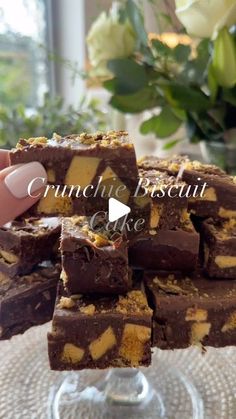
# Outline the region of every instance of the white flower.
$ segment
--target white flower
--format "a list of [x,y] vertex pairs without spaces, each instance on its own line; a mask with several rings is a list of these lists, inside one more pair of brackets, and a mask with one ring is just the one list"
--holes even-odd
[[176,13],[179,19],[186,29],[189,34],[192,35],[203,38],[215,38],[220,30],[224,27],[230,27],[236,23],[236,0],[176,0]]
[[89,58],[94,70],[98,76],[108,76],[111,74],[107,68],[107,61],[112,59],[128,57],[133,53],[135,46],[136,38],[131,26],[127,20],[123,23],[119,22],[117,15],[110,13],[108,16],[104,11],[92,25],[87,38],[87,42]]

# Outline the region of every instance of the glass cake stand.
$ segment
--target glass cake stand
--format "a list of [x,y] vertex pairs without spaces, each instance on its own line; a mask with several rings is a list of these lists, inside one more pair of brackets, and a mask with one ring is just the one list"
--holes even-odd
[[144,417],[148,419],[155,418],[180,419],[202,418],[211,419],[234,419],[236,415],[236,348],[214,350],[209,348],[204,356],[197,347],[185,350],[167,351],[154,350],[153,362],[151,367],[137,370],[120,370],[100,371],[85,370],[77,373],[59,372],[50,371],[48,364],[46,335],[50,325],[30,329],[22,336],[17,336],[9,341],[0,342],[1,361],[0,366],[0,417],[6,419],[40,419],[53,418],[74,419],[119,418],[138,419]]
[[[155,361],[154,365],[146,370],[130,369],[111,369],[106,373],[96,374],[90,372],[90,381],[84,388],[83,377],[83,373],[69,373],[59,384],[51,394],[50,405],[50,417],[54,419],[65,418],[82,418],[82,417],[99,419],[104,418],[113,418],[117,419],[124,418],[134,419],[139,418],[151,419],[166,418],[187,418],[204,419],[203,401],[199,393],[193,384],[187,378],[184,374],[172,367],[168,367],[166,363]],[[161,378],[157,382],[157,376]]]

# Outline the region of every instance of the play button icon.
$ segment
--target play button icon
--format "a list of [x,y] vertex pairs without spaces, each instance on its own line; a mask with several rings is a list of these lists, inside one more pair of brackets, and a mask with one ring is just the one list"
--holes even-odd
[[121,218],[127,214],[131,212],[131,211],[130,207],[122,203],[114,198],[110,198],[108,204],[108,217],[110,222],[113,222]]

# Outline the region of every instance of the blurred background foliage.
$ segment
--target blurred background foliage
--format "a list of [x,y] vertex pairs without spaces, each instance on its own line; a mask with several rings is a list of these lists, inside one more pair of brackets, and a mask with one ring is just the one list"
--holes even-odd
[[[9,26],[3,11],[0,6],[0,24],[1,28],[0,35],[0,148],[12,148],[20,138],[24,138],[42,136],[51,137],[54,132],[64,135],[86,131],[91,132],[103,130],[107,127],[107,113],[98,100],[91,100],[86,97],[81,98],[80,92],[78,92],[78,104],[74,106],[66,106],[62,97],[56,96],[50,92],[49,73],[49,64],[51,59],[57,66],[63,66],[69,69],[73,83],[75,77],[83,77],[77,70],[75,64],[59,56],[53,52],[49,53],[46,41],[44,37],[44,29],[45,23],[43,19],[44,14],[42,9],[43,3],[39,1],[34,3],[35,11],[35,17],[40,31],[39,35],[36,26],[34,36],[24,34]],[[29,13],[32,5],[28,0],[22,4],[33,20],[34,16]]]
[[9,107],[21,104],[28,106],[32,106],[37,100],[37,89],[35,88],[37,85],[37,71],[36,71],[40,59],[35,52],[37,50],[35,41],[32,38],[11,32],[8,32],[0,35],[0,103]]
[[51,98],[47,93],[44,98],[43,104],[38,106],[32,110],[28,109],[22,104],[10,107],[6,106],[0,106],[0,146],[6,148],[13,147],[19,138],[23,138],[43,136],[50,138],[54,132],[63,135],[68,135],[69,133],[92,132],[105,129],[107,125],[107,117],[106,112],[102,111],[98,101],[94,100],[87,101],[86,98],[80,101],[78,108],[76,109],[71,106],[65,108],[62,97]]

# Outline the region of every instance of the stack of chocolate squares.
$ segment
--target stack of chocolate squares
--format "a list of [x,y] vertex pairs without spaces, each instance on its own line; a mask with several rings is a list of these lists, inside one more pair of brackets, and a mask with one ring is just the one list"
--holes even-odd
[[128,247],[125,235],[107,231],[100,226],[98,234],[91,230],[87,217],[64,218],[62,225],[61,250],[62,256],[62,284],[59,289],[53,320],[52,332],[48,334],[50,364],[53,369],[73,369],[119,367],[149,365],[151,361],[151,340],[152,310],[149,308],[145,294],[140,285],[132,276],[128,263]]
[[[105,134],[68,136],[64,138],[57,135],[52,139],[40,138],[21,140],[11,154],[11,163],[16,164],[37,160],[41,162],[47,170],[49,183],[47,194],[31,211],[38,216],[62,216],[62,228],[60,249],[62,267],[51,331],[48,336],[50,367],[56,370],[115,367],[146,366],[151,363],[151,347],[156,346],[163,349],[183,348],[193,344],[203,346],[210,345],[217,347],[236,344],[236,280],[236,222],[236,184],[234,179],[216,167],[191,161],[187,158],[181,157],[165,160],[147,156],[137,163],[133,146],[125,132],[109,132]],[[125,230],[108,228],[105,214],[91,223],[95,211],[107,211],[107,199],[112,196],[130,206],[132,210],[130,217],[144,219],[142,229],[137,231],[129,230],[129,217]],[[73,186],[68,195],[54,196],[58,186],[61,192],[66,185]],[[204,194],[196,196],[189,193],[191,189],[201,188],[204,182]],[[112,185],[115,189],[100,195],[103,190]],[[121,194],[112,195],[117,188]],[[171,194],[163,193],[170,190]]]
[[57,285],[60,274],[59,267],[56,263],[58,243],[60,235],[60,221],[56,218],[35,218],[37,217],[10,222],[0,229],[0,340],[7,339],[18,333],[22,333],[32,326],[41,324],[50,320],[53,312]]
[[154,308],[153,325],[153,345],[163,349],[185,348],[192,344],[197,344],[203,347],[207,346],[220,347],[236,344],[236,280],[236,229],[236,178],[228,175],[216,166],[206,165],[196,161],[191,162],[187,157],[176,157],[166,160],[150,157],[144,157],[138,163],[141,170],[157,170],[175,177],[182,171],[182,180],[189,186],[199,186],[204,182],[206,186],[203,196],[193,197],[188,197],[188,211],[201,238],[200,252],[197,265],[188,276],[180,272],[144,272],[144,278],[150,298]]

